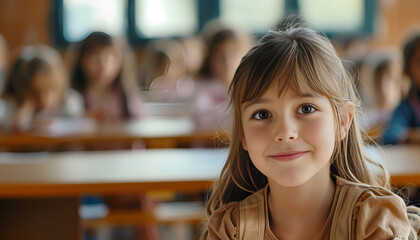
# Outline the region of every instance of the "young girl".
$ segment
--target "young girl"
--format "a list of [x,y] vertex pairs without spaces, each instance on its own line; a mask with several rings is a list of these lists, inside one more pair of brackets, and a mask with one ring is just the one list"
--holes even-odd
[[77,92],[68,88],[69,83],[66,69],[58,52],[53,48],[43,45],[31,45],[23,48],[12,65],[7,78],[5,88],[2,94],[2,114],[0,118],[0,125],[5,130],[12,130],[20,132],[34,130],[39,127],[47,126],[55,117],[81,117],[84,113],[83,99]]
[[[201,239],[407,239],[411,230],[404,201],[388,190],[389,182],[383,167],[367,158],[364,150],[362,138],[355,119],[355,109],[358,105],[351,81],[329,40],[298,23],[292,26],[293,19],[287,19],[278,31],[271,31],[243,57],[230,86],[231,104],[233,111],[233,131],[229,156],[219,179],[215,184],[207,206],[207,211],[210,217],[207,228]],[[377,175],[373,175],[371,169],[377,167]]]
[[110,121],[116,121],[131,118],[137,118],[142,116],[143,112],[143,103],[141,99],[135,82],[134,71],[134,66],[129,65],[134,61],[128,61],[127,57],[129,52],[125,52],[115,39],[103,32],[93,32],[85,39],[80,44],[77,59],[71,77],[72,87],[77,90],[83,95],[86,106],[87,115],[99,120]]
[[420,127],[420,33],[418,33],[409,39],[405,46],[403,51],[404,65],[404,74],[411,80],[411,88],[407,97],[401,101],[395,110],[388,126],[382,138],[383,144],[394,144],[403,143],[407,141],[411,138],[410,133],[411,133],[410,129]]

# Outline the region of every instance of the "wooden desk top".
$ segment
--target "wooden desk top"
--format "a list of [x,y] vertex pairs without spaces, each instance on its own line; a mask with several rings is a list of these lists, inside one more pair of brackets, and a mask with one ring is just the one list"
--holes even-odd
[[69,196],[87,194],[106,194],[139,193],[155,190],[199,191],[208,189],[212,183],[219,175],[228,152],[224,149],[217,150],[199,149],[176,149],[168,150],[159,150],[116,151],[100,152],[84,152],[17,154],[4,153],[0,155],[0,197]]
[[[201,191],[209,188],[213,182],[219,175],[228,153],[227,149],[161,149],[155,150],[88,152],[44,153],[31,153],[27,154],[5,153],[0,153],[0,197],[70,196],[86,194],[108,194],[139,193],[154,190]],[[414,184],[420,187],[420,147],[415,145],[393,147],[386,147],[383,152],[376,148],[368,148],[368,153],[374,159],[382,163],[392,176],[392,184],[396,186],[404,186],[408,184]]]
[[128,143],[140,140],[144,142],[147,148],[175,148],[179,144],[190,144],[195,141],[200,141],[208,143],[212,146],[219,142],[219,136],[224,137],[223,131],[218,133],[213,129],[197,129],[194,122],[189,117],[148,117],[141,120],[135,120],[123,122],[100,123],[87,119],[64,119],[58,120],[44,129],[35,132],[19,134],[7,133],[0,133],[0,146],[7,151],[15,151],[35,149],[49,150],[55,147],[63,147],[76,145],[103,144]]
[[416,186],[420,186],[420,145],[416,145],[408,145],[388,146],[384,147],[383,152],[379,149],[375,148],[367,148],[369,155],[375,160],[383,164],[384,166],[389,172],[391,176],[391,181],[392,185],[399,187],[404,186],[408,184],[415,184]]

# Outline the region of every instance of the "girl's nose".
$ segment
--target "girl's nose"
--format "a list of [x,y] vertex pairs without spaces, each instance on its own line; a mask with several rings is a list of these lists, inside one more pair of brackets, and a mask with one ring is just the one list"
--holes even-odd
[[287,142],[296,140],[298,137],[298,130],[296,125],[293,121],[289,120],[284,120],[278,124],[277,125],[276,133],[274,137],[274,141],[277,142]]

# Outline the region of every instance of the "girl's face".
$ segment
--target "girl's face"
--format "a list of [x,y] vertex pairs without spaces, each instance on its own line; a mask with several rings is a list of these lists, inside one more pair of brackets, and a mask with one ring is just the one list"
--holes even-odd
[[258,99],[242,104],[242,121],[244,133],[243,145],[257,169],[267,177],[269,181],[285,187],[294,187],[304,184],[317,174],[322,172],[329,175],[330,159],[332,155],[336,139],[335,120],[332,106],[328,98],[320,95],[308,88],[300,94],[290,91],[279,97],[277,88],[274,84]]
[[414,85],[418,88],[420,88],[420,45],[419,45],[416,50],[411,59],[409,63],[409,69],[412,79]]
[[168,52],[168,56],[170,61],[169,66],[166,73],[166,79],[168,80],[172,80],[175,84],[177,80],[178,80],[184,75],[185,75],[186,70],[185,63],[185,54],[183,49],[181,45],[178,45],[180,46],[174,44],[172,47]]
[[61,75],[56,71],[49,72],[41,72],[34,75],[30,86],[32,91],[34,103],[37,110],[43,110],[47,109],[52,110],[56,108],[60,102],[65,83],[65,82]]
[[227,85],[229,85],[233,78],[236,69],[239,65],[243,54],[242,53],[240,44],[238,44],[238,41],[232,40],[227,40],[220,43],[214,48],[213,52],[210,57],[210,63],[209,61],[211,71],[214,77],[223,81]]
[[401,98],[401,94],[400,92],[401,86],[400,73],[396,67],[392,67],[383,71],[378,73],[374,76],[380,84],[379,89],[377,89],[378,93],[378,105],[386,109],[391,109],[395,108],[398,104]]
[[88,81],[88,84],[97,85],[109,85],[114,81],[118,74],[121,66],[120,59],[117,52],[115,48],[111,46],[107,47],[97,47],[90,50],[82,57],[81,64],[82,69]]

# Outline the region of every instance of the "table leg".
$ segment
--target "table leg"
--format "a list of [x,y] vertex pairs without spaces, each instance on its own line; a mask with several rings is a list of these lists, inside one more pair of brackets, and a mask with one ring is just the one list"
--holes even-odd
[[67,198],[45,198],[23,199],[0,199],[0,239],[5,240],[13,239],[14,240],[25,240],[29,239],[36,240],[70,240],[81,239],[78,214],[79,200],[77,197],[71,197]]

